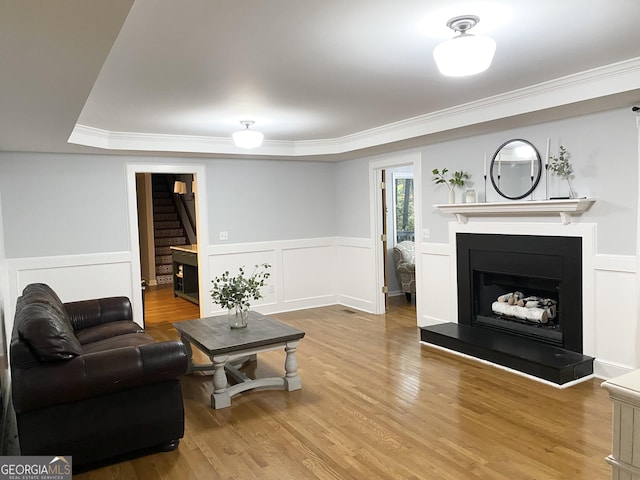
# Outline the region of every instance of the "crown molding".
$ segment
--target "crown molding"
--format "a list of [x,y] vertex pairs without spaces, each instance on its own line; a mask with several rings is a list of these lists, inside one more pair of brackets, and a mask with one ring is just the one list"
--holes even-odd
[[638,89],[640,82],[640,56],[628,60],[574,74],[490,97],[337,138],[300,141],[281,141],[265,140],[262,146],[250,151],[236,147],[230,138],[199,136],[154,134],[130,132],[116,132],[79,124],[75,125],[68,142],[102,149],[117,150],[197,153],[212,154],[293,157],[337,155],[455,129],[585,101]]
[[[183,135],[156,134],[129,132],[115,132],[80,124],[76,124],[67,142],[103,149],[114,150],[148,151],[169,152],[202,153],[230,154],[231,155],[246,154],[252,151],[236,147],[231,138]],[[270,141],[266,140],[259,149],[253,150],[261,155],[273,155],[290,156],[295,155],[291,151],[294,142]]]

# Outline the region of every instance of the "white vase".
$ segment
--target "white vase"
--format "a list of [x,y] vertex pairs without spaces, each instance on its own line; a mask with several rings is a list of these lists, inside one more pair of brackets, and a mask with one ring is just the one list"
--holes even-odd
[[235,329],[243,328],[247,327],[248,323],[248,318],[249,310],[239,305],[234,306],[236,307],[228,309],[228,320],[230,328]]
[[448,193],[448,203],[450,204],[454,204],[456,203],[456,199],[455,192],[453,189],[450,189]]
[[465,193],[465,203],[476,203],[477,199],[476,198],[476,194],[474,189],[467,189]]
[[566,178],[569,188],[569,196],[572,200],[573,199],[577,198],[577,195],[574,189],[570,179],[571,178],[567,177]]

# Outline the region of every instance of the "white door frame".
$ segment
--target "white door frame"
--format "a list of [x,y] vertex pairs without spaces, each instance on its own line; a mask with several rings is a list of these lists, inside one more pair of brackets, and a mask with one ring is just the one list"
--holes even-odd
[[385,314],[384,294],[382,290],[384,283],[384,272],[382,243],[380,239],[382,232],[382,219],[380,213],[382,209],[382,203],[379,186],[381,182],[383,169],[394,168],[409,165],[413,166],[414,182],[414,224],[416,239],[415,245],[416,249],[416,301],[418,312],[417,318],[420,318],[420,264],[419,260],[420,244],[418,240],[421,236],[422,228],[422,189],[421,152],[414,152],[372,161],[369,164],[370,194],[370,214],[371,236],[373,247],[374,272],[375,276],[373,299],[374,314]]
[[[134,319],[140,319],[139,323],[143,325],[143,309],[141,289],[135,287],[141,284],[139,239],[136,188],[136,173],[187,174],[193,174],[196,184],[195,197],[198,252],[198,269],[199,295],[200,299],[208,298],[209,264],[207,260],[207,250],[209,243],[208,214],[206,192],[206,168],[204,164],[150,164],[126,164],[127,203],[129,226],[129,232],[131,256],[131,276],[133,289],[133,307]],[[201,318],[204,316],[204,308],[202,300],[199,305]]]

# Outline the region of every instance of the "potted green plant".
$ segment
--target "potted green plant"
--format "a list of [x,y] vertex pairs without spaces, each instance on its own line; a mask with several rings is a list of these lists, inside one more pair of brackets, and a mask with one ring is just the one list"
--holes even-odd
[[432,174],[434,175],[433,180],[436,185],[445,184],[449,190],[449,197],[448,199],[449,203],[455,203],[455,187],[458,187],[462,188],[470,177],[468,173],[462,170],[454,172],[451,177],[446,174],[450,171],[446,168],[443,168],[441,172],[438,168],[432,170]]
[[559,150],[559,154],[556,156],[550,156],[549,170],[555,175],[567,181],[569,188],[569,192],[570,198],[576,198],[576,194],[571,182],[571,178],[573,175],[573,168],[570,162],[569,163],[570,154],[564,146],[560,145]]
[[231,328],[242,328],[247,326],[248,313],[251,301],[263,298],[260,290],[264,285],[266,280],[271,276],[267,270],[272,266],[265,263],[260,265],[256,265],[251,275],[247,277],[245,275],[245,266],[240,267],[237,276],[231,276],[230,271],[225,271],[220,277],[215,277],[212,281],[212,288],[210,292],[213,303],[218,304],[223,308],[227,308],[229,315],[229,323]]

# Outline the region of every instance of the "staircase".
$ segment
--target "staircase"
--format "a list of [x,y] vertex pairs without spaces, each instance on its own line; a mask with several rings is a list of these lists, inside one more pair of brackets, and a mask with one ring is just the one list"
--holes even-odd
[[169,175],[153,174],[152,179],[153,217],[154,223],[155,261],[156,279],[158,285],[173,284],[173,265],[170,247],[187,243],[185,231],[179,218],[174,202],[171,187],[173,181]]

